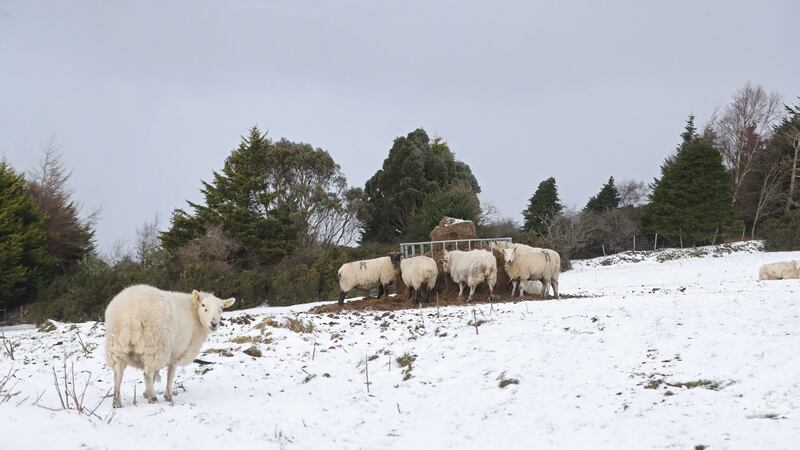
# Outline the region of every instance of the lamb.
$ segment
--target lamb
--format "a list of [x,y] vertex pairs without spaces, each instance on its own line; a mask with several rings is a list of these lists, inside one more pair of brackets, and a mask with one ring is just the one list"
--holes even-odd
[[527,281],[522,281],[519,285],[521,290],[527,294],[540,295],[543,289],[543,283],[538,280],[529,280]]
[[797,279],[800,279],[800,261],[794,260],[772,263],[763,265],[759,271],[759,280],[765,280]]
[[156,401],[153,384],[161,368],[168,367],[164,399],[172,402],[172,385],[177,365],[187,365],[193,362],[207,336],[218,328],[223,308],[228,308],[236,302],[234,298],[220,299],[210,293],[194,291],[190,294],[177,292],[165,291],[146,285],[134,285],[123,290],[112,299],[105,311],[106,339],[105,360],[114,372],[114,391],[113,408],[121,408],[120,387],[124,370],[128,365],[144,370],[145,391],[144,396],[151,403]]
[[422,297],[420,289],[424,284],[425,288],[424,300],[428,302],[431,289],[435,286],[438,274],[438,269],[434,259],[427,256],[415,256],[417,257],[406,258],[401,261],[400,266],[400,270],[403,282],[409,289],[409,299],[411,299],[411,291],[414,290],[414,297],[418,302]]
[[339,305],[343,305],[346,294],[353,289],[369,290],[376,287],[379,289],[377,298],[381,298],[385,292],[388,296],[388,286],[392,284],[395,280],[400,263],[401,257],[400,253],[394,252],[388,256],[346,263],[341,266],[337,274],[341,292],[338,302]]
[[[559,298],[558,287],[558,281],[560,270],[560,255],[552,250],[532,247],[520,244],[514,244],[503,249],[505,264],[505,270],[513,284],[511,295],[513,296],[519,282],[524,282],[530,280],[538,280],[542,282],[541,296],[546,296],[552,284],[554,296]],[[523,290],[520,285],[519,296],[523,296]]]
[[442,263],[444,272],[449,274],[452,278],[459,286],[458,300],[463,300],[463,290],[465,282],[469,287],[470,291],[467,302],[471,301],[473,297],[475,288],[479,283],[486,282],[489,288],[489,300],[491,301],[493,297],[493,289],[497,279],[497,265],[496,260],[490,251],[484,250],[461,251],[459,250],[449,251],[445,250]]

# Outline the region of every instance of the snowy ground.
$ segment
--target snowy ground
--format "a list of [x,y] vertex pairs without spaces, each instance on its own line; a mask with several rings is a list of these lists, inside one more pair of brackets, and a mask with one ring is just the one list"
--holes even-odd
[[[93,417],[59,409],[61,404],[53,382],[53,368],[63,377],[64,358],[73,367],[78,390],[84,390],[86,376],[92,376],[83,401],[92,410],[112,386],[112,372],[103,363],[103,324],[61,324],[50,333],[27,328],[4,332],[16,347],[13,362],[0,346],[0,381],[10,370],[14,375],[4,388],[15,396],[0,400],[0,447],[9,449],[44,448],[528,448],[710,448],[796,448],[800,434],[800,281],[757,282],[757,267],[768,262],[800,257],[800,253],[716,252],[722,256],[689,257],[681,254],[585,261],[561,276],[562,293],[591,294],[591,298],[443,308],[388,313],[368,312],[333,315],[304,315],[308,307],[264,308],[227,314],[227,319],[251,315],[254,320],[248,324],[227,323],[203,347],[220,351],[199,356],[215,364],[188,366],[177,373],[178,391],[174,405],[143,403],[141,372],[128,369],[123,386],[123,409],[112,410],[109,398],[99,405]],[[310,334],[273,326],[295,317],[314,326]],[[264,356],[255,358],[241,352],[253,344],[230,342],[242,336],[253,336]],[[410,372],[398,366],[397,357],[415,356]],[[478,335],[472,323],[473,313],[479,319]],[[370,382],[367,394],[365,358]]]

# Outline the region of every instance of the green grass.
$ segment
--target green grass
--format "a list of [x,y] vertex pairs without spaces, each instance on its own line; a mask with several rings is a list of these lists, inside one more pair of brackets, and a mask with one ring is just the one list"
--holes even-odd
[[396,361],[399,367],[403,368],[403,381],[409,380],[412,376],[413,364],[418,356],[408,353],[402,355],[397,357]]

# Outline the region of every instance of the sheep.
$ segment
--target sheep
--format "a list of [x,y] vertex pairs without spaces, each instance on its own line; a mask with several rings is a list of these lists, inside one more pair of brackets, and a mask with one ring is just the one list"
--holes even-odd
[[521,290],[527,294],[540,295],[543,289],[543,283],[538,280],[529,280],[527,281],[522,281],[519,285]]
[[400,253],[394,252],[388,256],[346,263],[341,266],[337,274],[341,292],[338,302],[339,305],[343,305],[346,294],[353,289],[369,290],[378,286],[378,294],[377,298],[380,298],[386,293],[388,297],[388,286],[392,284],[395,280],[401,257]]
[[765,280],[796,279],[800,278],[800,261],[794,260],[783,262],[779,262],[763,265],[759,271],[759,280]]
[[424,284],[425,288],[424,300],[428,302],[431,289],[435,286],[438,274],[438,269],[434,259],[427,256],[417,256],[409,258],[403,258],[400,264],[400,270],[403,282],[409,289],[409,299],[412,299],[411,291],[414,290],[414,297],[418,302],[422,297],[420,289]]
[[[542,282],[541,295],[546,297],[552,284],[554,297],[559,297],[558,288],[558,281],[560,270],[560,255],[552,250],[532,247],[521,244],[514,244],[503,249],[506,272],[513,284],[511,295],[516,291],[518,283],[530,280],[538,280]],[[523,290],[520,286],[519,297],[523,296]]]
[[166,291],[147,285],[134,285],[123,290],[112,299],[105,310],[106,342],[105,354],[107,364],[114,370],[114,391],[113,408],[121,408],[120,387],[124,370],[128,365],[144,370],[145,391],[144,396],[151,403],[156,402],[153,384],[161,368],[168,367],[164,399],[172,402],[172,388],[176,365],[187,365],[193,362],[207,336],[219,326],[222,310],[235,304],[235,298],[220,299],[210,293],[194,291],[190,294]]
[[444,272],[450,274],[451,278],[459,285],[459,290],[458,299],[462,301],[464,284],[465,283],[469,286],[470,292],[466,302],[472,301],[475,288],[480,282],[486,282],[489,288],[489,300],[493,300],[493,289],[497,279],[497,265],[496,260],[490,251],[484,250],[461,251],[459,250],[449,251],[445,250],[442,264]]

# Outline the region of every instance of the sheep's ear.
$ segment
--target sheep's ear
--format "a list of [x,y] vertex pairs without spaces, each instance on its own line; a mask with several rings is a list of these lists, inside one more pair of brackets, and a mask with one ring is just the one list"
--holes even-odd
[[232,306],[235,302],[235,298],[232,297],[225,300],[223,300],[223,308],[228,308]]
[[193,290],[192,295],[194,300],[199,302],[201,299],[200,292],[196,291],[198,290]]

